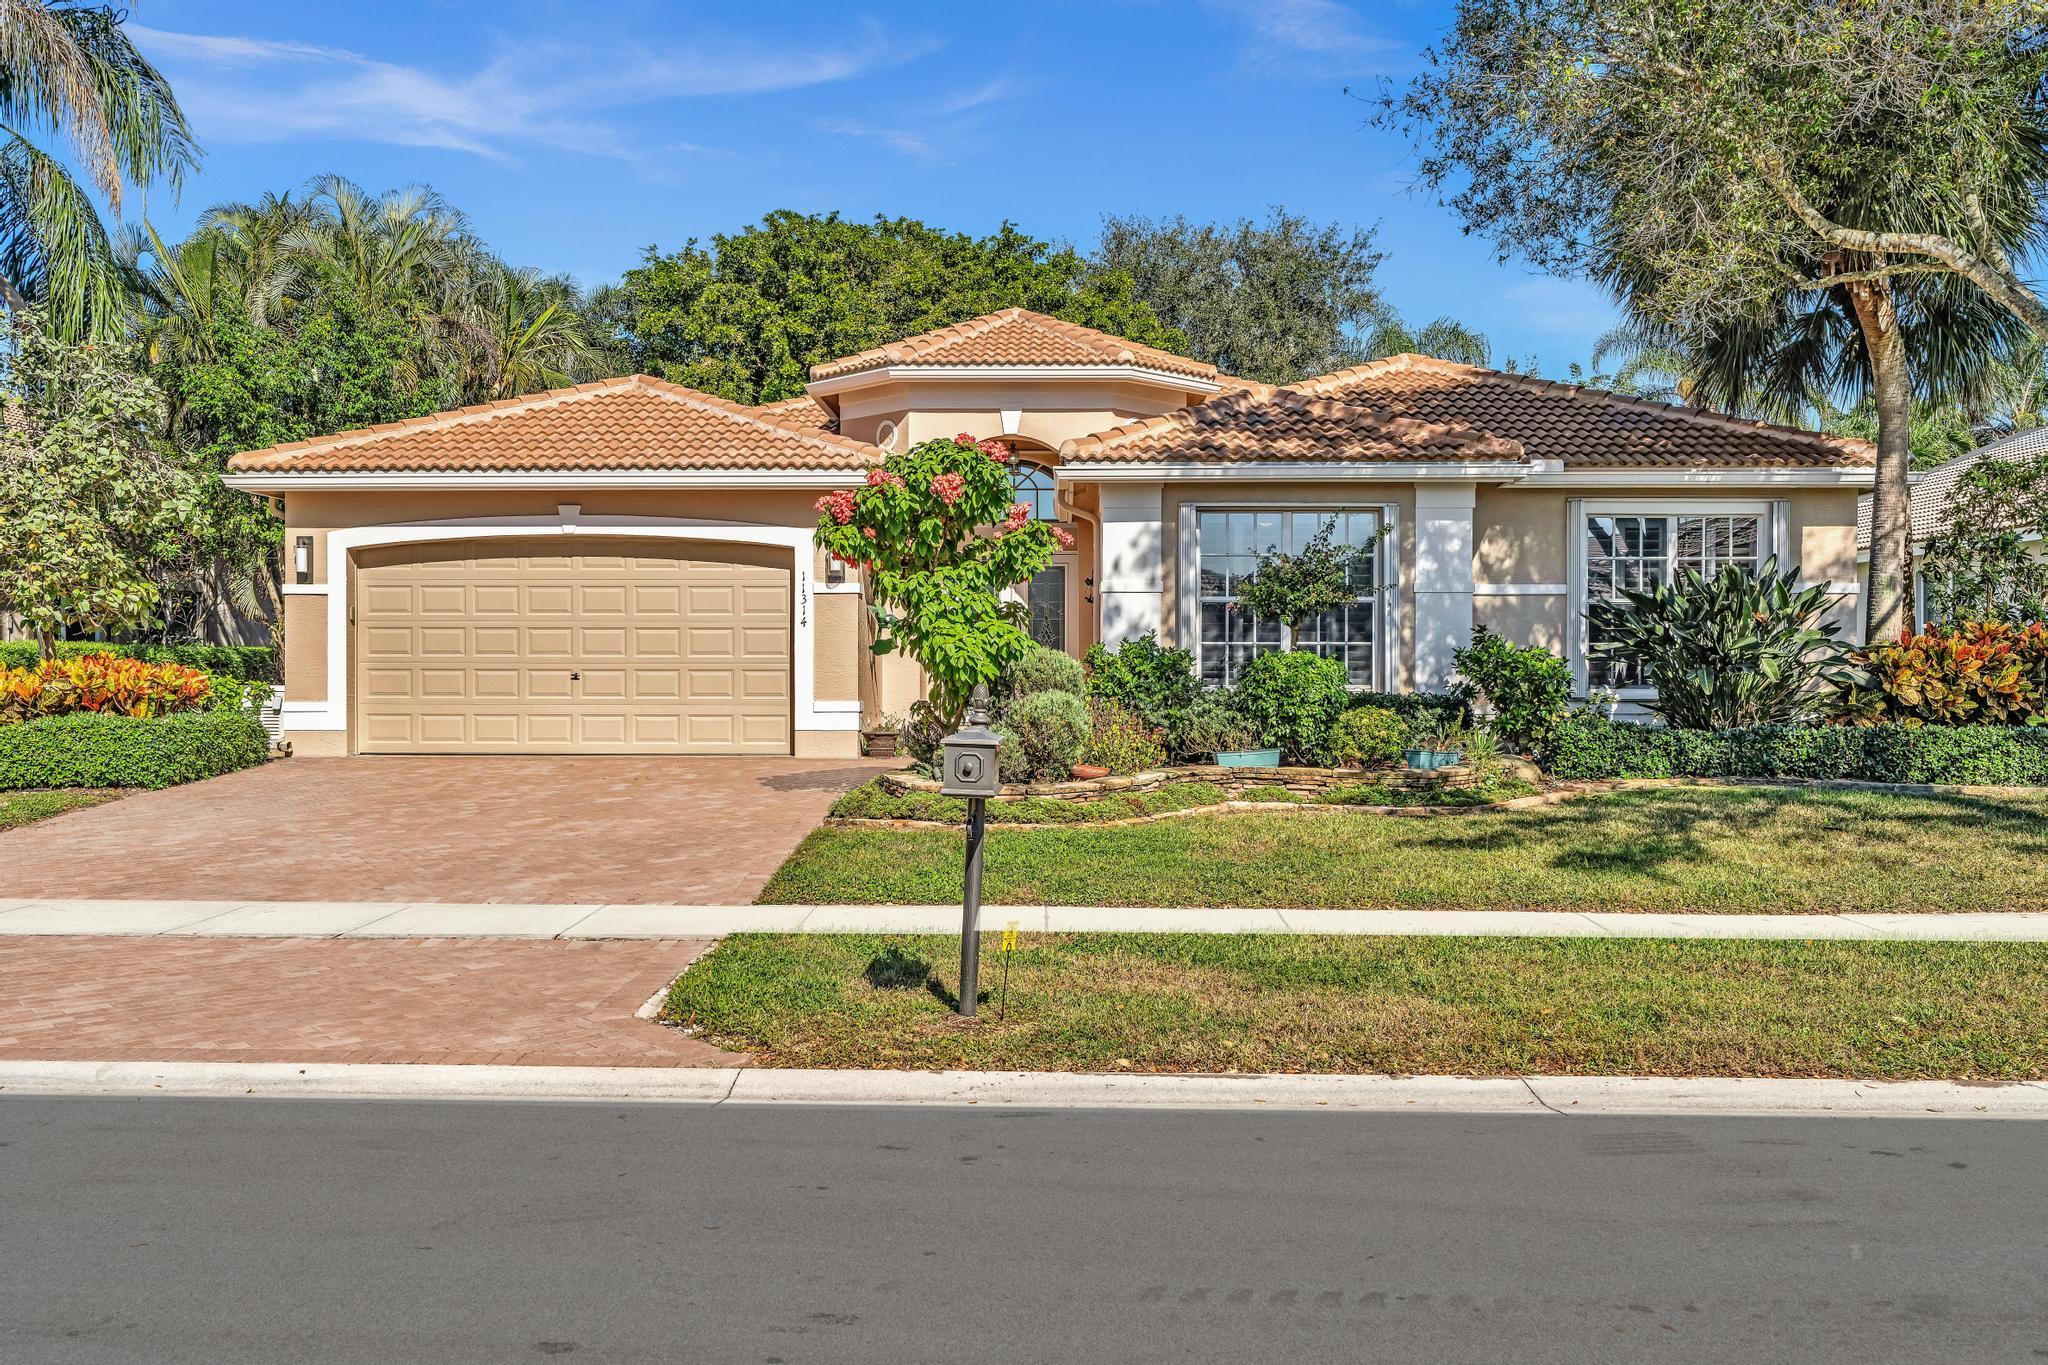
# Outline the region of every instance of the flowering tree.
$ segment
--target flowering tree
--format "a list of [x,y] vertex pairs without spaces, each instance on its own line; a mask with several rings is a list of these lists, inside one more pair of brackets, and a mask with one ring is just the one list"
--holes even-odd
[[1067,531],[1030,520],[1030,506],[1014,501],[1008,469],[1010,451],[1001,442],[962,436],[927,441],[869,471],[864,485],[819,498],[817,543],[830,553],[864,569],[879,630],[874,653],[909,653],[930,675],[933,719],[948,732],[957,725],[975,685],[994,685],[1030,648],[1023,603],[1002,600],[1001,591],[1042,571],[1058,547],[1072,547]]

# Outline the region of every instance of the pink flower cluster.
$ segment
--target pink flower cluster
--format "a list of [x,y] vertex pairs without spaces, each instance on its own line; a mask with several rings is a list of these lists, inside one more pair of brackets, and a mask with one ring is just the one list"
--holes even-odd
[[819,498],[814,504],[814,508],[821,516],[829,514],[841,525],[849,524],[853,517],[856,505],[855,493],[851,490],[839,490]]
[[954,439],[957,444],[974,448],[998,463],[1007,463],[1013,455],[1010,447],[995,438],[989,438],[978,440],[969,433],[963,432],[957,434]]
[[965,493],[966,481],[962,475],[949,472],[937,475],[933,478],[930,486],[933,494],[950,508]]
[[1075,536],[1063,527],[1055,526],[1050,528],[1055,539],[1064,550],[1073,550],[1075,543]]
[[1017,502],[1010,507],[1001,526],[1005,532],[1015,532],[1028,523],[1031,509],[1029,504]]
[[900,476],[878,466],[867,471],[866,484],[871,487],[885,487],[900,488],[904,487],[904,481]]

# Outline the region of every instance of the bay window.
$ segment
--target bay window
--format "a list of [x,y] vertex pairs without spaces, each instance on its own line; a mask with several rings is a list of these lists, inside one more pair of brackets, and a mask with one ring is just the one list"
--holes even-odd
[[[1204,683],[1221,686],[1234,683],[1253,656],[1290,647],[1342,661],[1352,687],[1379,688],[1381,512],[1371,509],[1249,509],[1203,508],[1194,513],[1198,544],[1197,666]],[[1349,571],[1354,600],[1305,622],[1292,642],[1278,620],[1256,619],[1237,605],[1238,590],[1254,574],[1260,557],[1270,552],[1297,553],[1325,526],[1333,528],[1335,544],[1367,549]]]

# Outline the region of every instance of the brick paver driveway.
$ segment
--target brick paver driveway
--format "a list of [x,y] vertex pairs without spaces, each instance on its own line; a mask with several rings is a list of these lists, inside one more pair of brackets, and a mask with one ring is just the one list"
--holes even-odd
[[0,1059],[668,1066],[736,1065],[745,1060],[634,1014],[708,945],[701,941],[608,941],[189,939],[0,935]]
[[292,758],[185,787],[132,796],[0,834],[0,897],[280,901],[731,904],[748,902],[836,797],[887,765],[867,761],[739,758],[358,757],[330,759]]

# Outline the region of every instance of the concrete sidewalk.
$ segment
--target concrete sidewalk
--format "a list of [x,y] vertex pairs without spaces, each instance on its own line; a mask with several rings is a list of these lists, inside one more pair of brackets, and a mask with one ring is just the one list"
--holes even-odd
[[[864,933],[956,933],[961,911],[954,906],[466,904],[215,901],[0,900],[0,935],[46,935],[311,938],[699,939],[743,932]],[[984,930],[1018,929],[1027,932],[1156,932],[1903,941],[2048,942],[2048,912],[1815,915],[1609,914],[1556,912],[987,906],[980,921]]]
[[51,1061],[0,1061],[0,1095],[55,1095],[633,1101],[713,1104],[1020,1107],[1040,1109],[1289,1110],[1585,1115],[1789,1115],[1908,1118],[2048,1119],[2048,1083],[1623,1076],[1155,1075],[1037,1072],[939,1072],[738,1068],[387,1065]]

